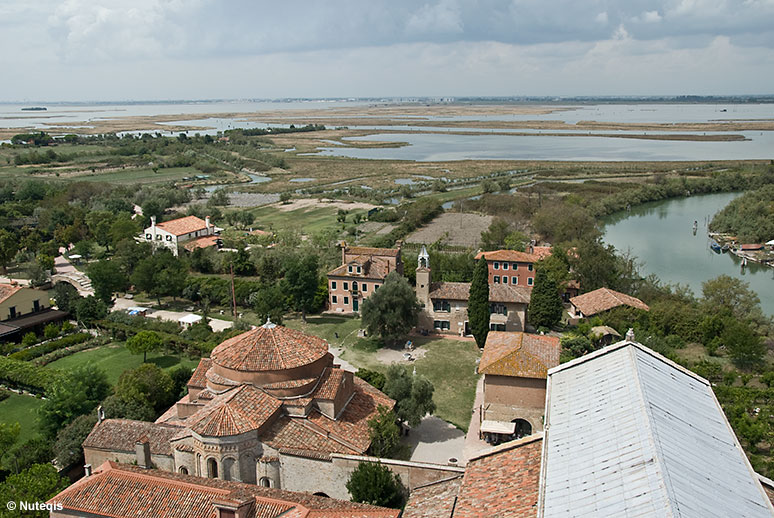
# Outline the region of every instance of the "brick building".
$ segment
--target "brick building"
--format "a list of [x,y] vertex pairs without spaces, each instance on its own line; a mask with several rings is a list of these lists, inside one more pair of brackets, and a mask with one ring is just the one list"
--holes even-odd
[[403,271],[400,241],[395,249],[363,247],[350,247],[342,243],[342,265],[327,273],[329,290],[328,307],[329,311],[348,314],[360,312],[362,305],[362,301],[367,298],[383,284],[386,277],[391,271],[396,271],[402,275]]
[[[550,254],[550,247],[539,247],[539,253],[529,253],[512,250],[498,250],[478,253],[474,259],[479,260],[482,256],[486,259],[490,284],[504,284],[514,286],[525,286],[531,289],[534,282],[534,268],[536,262]],[[549,253],[544,252],[547,248]]]
[[550,336],[523,333],[489,332],[477,372],[483,375],[483,401],[480,413],[481,419],[481,433],[488,442],[496,443],[521,437],[543,429],[543,416],[545,407],[547,374],[549,369],[559,365],[561,348],[559,338]]
[[[431,282],[431,271],[428,252],[423,246],[418,258],[418,266],[416,272],[416,289],[417,299],[423,307],[419,318],[418,329],[437,332],[464,335],[470,334],[467,311],[470,283],[454,282]],[[490,329],[500,331],[523,331],[526,321],[526,313],[530,298],[530,290],[525,286],[517,286],[506,284],[494,284],[490,283]]]

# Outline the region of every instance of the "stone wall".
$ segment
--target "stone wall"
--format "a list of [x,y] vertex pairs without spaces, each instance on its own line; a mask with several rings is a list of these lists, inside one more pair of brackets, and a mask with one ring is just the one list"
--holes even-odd
[[533,433],[543,429],[543,417],[545,405],[546,389],[546,379],[539,379],[491,375],[485,375],[484,382],[484,400],[482,416],[486,420],[510,422],[518,418],[527,420],[532,425]]
[[[97,468],[106,461],[112,461],[127,464],[136,464],[138,459],[135,452],[119,452],[102,450],[91,448],[84,448],[85,464],[91,464],[93,469]],[[174,471],[174,460],[172,456],[152,454],[151,459],[154,466],[161,470],[168,471]]]

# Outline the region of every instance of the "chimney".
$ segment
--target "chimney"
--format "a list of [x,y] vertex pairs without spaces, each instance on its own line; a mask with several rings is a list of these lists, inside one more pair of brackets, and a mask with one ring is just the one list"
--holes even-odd
[[210,216],[206,216],[205,221],[206,231],[207,235],[209,235],[211,234],[210,230],[211,226],[210,220]]
[[152,467],[151,458],[150,445],[147,436],[143,436],[135,443],[135,447],[137,466],[148,469]]
[[625,340],[630,342],[634,342],[635,341],[635,337],[634,333],[633,328],[629,328],[625,336]]
[[346,264],[346,253],[347,245],[345,241],[342,241],[340,245],[341,246],[342,258],[341,263],[342,265]]
[[151,221],[151,227],[154,228],[155,228],[156,224],[156,216],[152,216],[150,217]]
[[84,467],[84,471],[85,477],[88,477],[92,475],[92,465],[90,464],[85,464]]
[[395,245],[398,250],[402,250],[403,242],[403,240],[397,240]]
[[216,511],[216,518],[247,518],[253,514],[251,512],[254,508],[255,498],[237,498],[230,500],[217,500],[213,501],[213,505]]
[[105,416],[104,409],[102,405],[99,405],[97,409],[98,424],[102,422],[105,418]]

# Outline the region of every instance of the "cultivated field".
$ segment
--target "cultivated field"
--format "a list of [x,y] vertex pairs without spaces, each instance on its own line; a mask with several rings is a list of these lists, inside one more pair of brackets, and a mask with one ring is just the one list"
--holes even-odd
[[473,248],[477,248],[480,243],[481,233],[487,229],[492,221],[493,217],[475,214],[463,213],[446,213],[437,217],[429,224],[407,236],[406,243],[429,245],[438,242],[450,246]]

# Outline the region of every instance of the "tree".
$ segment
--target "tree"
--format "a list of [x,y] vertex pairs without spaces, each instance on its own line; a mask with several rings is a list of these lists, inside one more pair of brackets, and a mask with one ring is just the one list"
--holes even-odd
[[147,353],[157,350],[164,344],[158,334],[152,331],[144,331],[139,332],[127,340],[126,345],[127,349],[133,354],[143,354],[143,363],[147,363]]
[[405,366],[394,364],[388,368],[383,392],[396,401],[395,410],[397,418],[413,427],[417,426],[425,415],[434,413],[436,407],[432,399],[434,390],[432,383],[423,376],[411,374]]
[[153,255],[141,260],[136,266],[131,276],[131,281],[136,287],[157,299],[159,305],[161,305],[161,296],[171,295],[173,299],[180,294],[185,286],[188,274],[185,264],[168,250],[157,250]]
[[470,327],[479,349],[484,347],[489,329],[490,310],[489,301],[488,266],[485,258],[482,256],[478,261],[475,268],[469,293],[468,308],[468,318]]
[[147,401],[138,401],[134,399],[124,399],[114,394],[105,399],[102,404],[106,418],[118,418],[142,421],[154,421],[156,417],[156,412]]
[[394,412],[386,406],[380,404],[377,409],[377,414],[368,421],[369,435],[371,442],[368,453],[372,456],[383,458],[395,458],[401,449],[400,434],[400,430],[396,422],[397,417]]
[[760,299],[747,282],[725,275],[721,275],[702,283],[702,309],[709,314],[715,314],[725,311],[738,319],[745,320],[751,319],[757,322],[763,320],[760,305]]
[[378,371],[371,370],[367,369],[360,368],[356,371],[355,375],[362,379],[378,390],[382,390],[386,382],[386,376]]
[[45,464],[50,462],[54,457],[51,441],[43,436],[38,435],[23,442],[16,443],[8,452],[8,456],[4,466],[13,473],[19,473],[28,467],[34,464]]
[[54,450],[58,464],[63,467],[68,467],[77,463],[82,464],[84,456],[82,444],[97,422],[97,417],[93,411],[91,413],[79,416],[57,433],[57,437],[54,446]]
[[0,422],[0,465],[2,465],[2,461],[10,449],[18,439],[20,432],[20,424],[17,422],[12,423]]
[[91,211],[86,216],[85,220],[90,233],[93,238],[99,245],[104,246],[108,251],[112,240],[110,232],[114,217],[115,217],[113,213],[109,211]]
[[95,296],[108,305],[112,304],[113,293],[126,289],[128,285],[128,279],[116,261],[101,260],[88,266],[87,272],[95,292]]
[[499,249],[503,247],[510,233],[510,225],[504,220],[500,218],[495,218],[486,231],[482,232],[481,237],[481,245],[483,249],[487,251]]
[[91,364],[84,364],[60,376],[46,393],[47,397],[40,408],[39,412],[41,427],[49,437],[54,437],[61,428],[72,421],[77,417],[91,412],[110,393],[111,388],[106,375],[103,371]]
[[93,296],[79,299],[75,306],[75,312],[77,320],[85,325],[89,325],[95,321],[100,320],[106,317],[108,312],[108,307],[103,301]]
[[405,490],[398,476],[381,463],[361,462],[351,475],[347,482],[346,487],[354,502],[364,503],[397,509],[401,508],[404,502]]
[[392,270],[387,276],[383,285],[368,298],[363,301],[362,308],[362,322],[370,334],[380,336],[384,341],[396,343],[404,338],[417,324],[420,307],[414,291],[406,279],[397,272]]
[[[10,475],[0,486],[0,501],[5,502],[45,502],[63,490],[69,485],[69,481],[62,477],[54,466],[50,464],[34,464],[18,474]],[[5,504],[0,507],[0,518],[16,518],[22,515],[18,510],[8,511]],[[33,514],[37,516],[49,516],[49,511],[41,511],[40,514]],[[34,516],[31,514],[25,514],[25,516]]]
[[560,322],[563,310],[562,300],[558,293],[557,285],[547,274],[542,268],[538,268],[535,275],[534,286],[531,295],[528,311],[529,321],[536,327],[544,327],[551,328]]
[[0,229],[0,265],[4,274],[7,273],[7,266],[14,258],[18,250],[18,240],[16,236],[8,230]]
[[318,258],[316,254],[308,253],[303,255],[291,257],[285,269],[285,280],[287,283],[288,291],[293,298],[295,309],[302,311],[302,320],[306,323],[306,313],[314,309],[314,300],[319,286],[318,263]]
[[287,307],[287,298],[285,292],[277,283],[263,285],[258,291],[249,294],[248,301],[253,308],[260,321],[265,321],[269,318],[275,323],[282,324],[282,319]]
[[131,219],[130,214],[122,213],[115,218],[111,223],[108,235],[112,244],[115,247],[121,242],[127,239],[131,239],[135,236],[140,233],[141,229],[138,223]]
[[760,336],[753,330],[749,324],[732,318],[728,318],[725,323],[724,329],[721,336],[721,340],[727,349],[732,360],[737,367],[747,370],[764,365],[764,357],[766,353],[766,346]]
[[146,363],[135,369],[129,370],[122,373],[115,388],[115,395],[125,401],[146,402],[159,414],[174,403],[176,398],[175,385],[171,377],[164,371],[156,365]]
[[62,311],[74,313],[78,301],[82,298],[78,293],[77,289],[72,284],[65,282],[59,282],[54,287],[54,297],[57,307]]
[[615,253],[615,249],[611,246],[605,246],[600,238],[577,241],[573,251],[569,256],[570,265],[577,277],[584,292],[592,291],[602,287],[607,287],[613,289],[621,289],[619,266]]

